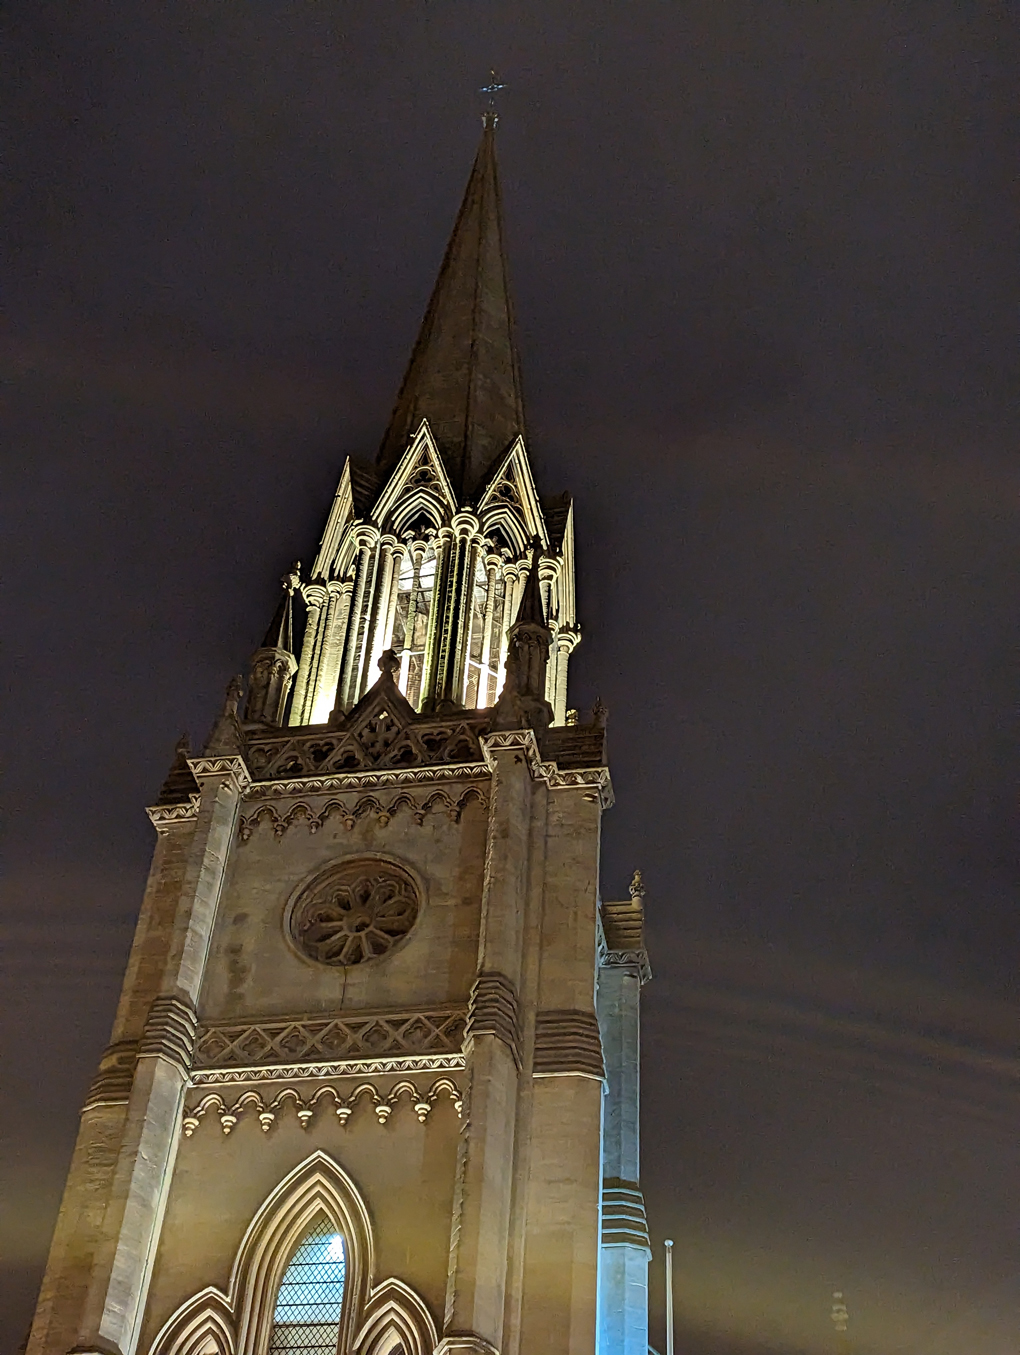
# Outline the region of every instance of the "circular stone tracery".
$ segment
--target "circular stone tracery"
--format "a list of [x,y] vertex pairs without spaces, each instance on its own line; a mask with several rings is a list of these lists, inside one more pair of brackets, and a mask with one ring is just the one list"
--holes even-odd
[[383,860],[362,858],[342,862],[310,885],[296,900],[289,918],[290,935],[300,951],[313,960],[331,966],[350,966],[381,956],[412,929],[420,908],[418,889],[408,873],[394,864]]

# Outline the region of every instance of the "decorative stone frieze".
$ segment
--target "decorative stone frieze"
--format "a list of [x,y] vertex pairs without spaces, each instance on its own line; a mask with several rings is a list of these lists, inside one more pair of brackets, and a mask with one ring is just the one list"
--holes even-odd
[[607,1177],[603,1179],[602,1196],[602,1246],[622,1245],[639,1246],[651,1252],[643,1196],[639,1183],[615,1177]]
[[306,1095],[293,1086],[286,1086],[268,1101],[259,1090],[249,1089],[229,1104],[220,1093],[209,1092],[194,1104],[186,1106],[182,1126],[185,1137],[191,1137],[210,1111],[217,1115],[223,1135],[229,1135],[243,1114],[256,1115],[263,1132],[269,1132],[283,1111],[293,1109],[302,1129],[307,1129],[317,1114],[330,1107],[342,1127],[346,1127],[360,1102],[365,1101],[371,1106],[380,1125],[385,1125],[400,1102],[407,1099],[420,1123],[424,1123],[435,1104],[443,1096],[450,1097],[459,1117],[462,1109],[462,1094],[451,1078],[441,1077],[424,1091],[411,1081],[404,1080],[385,1090],[370,1082],[360,1083],[348,1095],[332,1084],[320,1086]]
[[440,1055],[461,1055],[467,1013],[462,1007],[397,1013],[362,1013],[341,1017],[307,1017],[209,1026],[201,1031],[195,1048],[195,1070],[261,1067],[270,1071],[273,1064],[292,1064],[300,1061],[375,1060],[405,1055],[417,1058]]
[[286,734],[265,738],[251,738],[246,752],[254,777],[263,781],[381,769],[395,769],[482,761],[478,738],[488,722],[470,712],[459,712],[457,718],[410,720],[405,724],[387,709],[375,713],[355,730],[323,730],[312,734],[290,730]]
[[257,1065],[193,1070],[188,1082],[192,1087],[237,1086],[286,1079],[321,1079],[358,1076],[381,1076],[389,1074],[438,1073],[456,1073],[466,1066],[463,1052],[450,1054],[393,1055],[374,1058],[358,1058]]
[[579,1010],[548,1010],[538,1012],[536,1018],[533,1072],[534,1077],[545,1077],[569,1075],[589,1077],[599,1081],[606,1080],[601,1037],[595,1012]]
[[499,972],[490,971],[479,974],[472,988],[468,1010],[465,1043],[480,1035],[491,1035],[501,1040],[510,1050],[519,1069],[521,1065],[520,1033],[517,991],[507,976]]
[[355,800],[342,801],[334,798],[318,806],[302,799],[283,811],[272,805],[263,803],[249,814],[241,817],[238,830],[241,842],[248,842],[261,823],[271,827],[277,839],[281,839],[293,824],[303,823],[313,835],[333,817],[351,831],[362,817],[372,817],[384,828],[398,814],[407,812],[420,826],[431,813],[445,813],[453,823],[459,822],[466,806],[473,800],[484,808],[488,802],[482,791],[473,785],[458,795],[439,789],[416,797],[405,791],[385,799],[375,795],[367,795]]

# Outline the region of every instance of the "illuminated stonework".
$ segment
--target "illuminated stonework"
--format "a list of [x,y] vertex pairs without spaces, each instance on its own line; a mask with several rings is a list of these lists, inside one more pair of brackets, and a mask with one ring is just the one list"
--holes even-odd
[[256,1355],[271,1351],[358,1355],[647,1355],[647,1242],[638,1153],[639,996],[648,970],[640,879],[622,904],[599,899],[601,817],[613,802],[602,704],[587,718],[567,709],[567,660],[578,640],[570,496],[539,498],[529,459],[509,296],[491,116],[393,414],[374,464],[347,459],[312,568],[292,567],[245,684],[236,678],[200,752],[182,740],[150,816],[158,837],[110,1042],[88,1095],[27,1355]]
[[538,541],[542,602],[552,639],[545,694],[557,723],[565,723],[568,657],[580,638],[575,615],[573,517],[569,496],[541,504],[522,436],[518,436],[471,494],[457,493],[428,419],[424,417],[403,457],[384,481],[347,460],[311,575],[299,586],[308,614],[289,718],[291,726],[327,724],[351,709],[372,683],[380,657],[391,648],[399,655],[397,686],[416,710],[431,709],[440,703],[473,709],[491,708],[498,697],[507,656],[507,632],[521,602],[532,561],[531,543]]

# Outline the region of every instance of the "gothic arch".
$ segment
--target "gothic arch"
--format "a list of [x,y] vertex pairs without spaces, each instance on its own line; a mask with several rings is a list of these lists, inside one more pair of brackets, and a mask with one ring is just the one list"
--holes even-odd
[[202,1291],[182,1306],[158,1334],[152,1349],[163,1355],[235,1355],[235,1330],[228,1300],[219,1290],[211,1287]]
[[237,1318],[238,1338],[237,1355],[259,1355],[266,1349],[276,1290],[293,1252],[312,1224],[323,1214],[345,1238],[348,1252],[340,1348],[349,1348],[357,1316],[364,1308],[370,1288],[373,1268],[373,1243],[368,1211],[351,1180],[331,1158],[321,1151],[314,1154],[282,1180],[257,1212],[239,1249],[230,1286]]
[[355,1332],[369,1310],[374,1261],[373,1237],[367,1209],[353,1182],[332,1158],[318,1150],[288,1174],[259,1207],[243,1238],[233,1265],[227,1295],[210,1286],[182,1305],[157,1334],[149,1355],[261,1355],[266,1350],[277,1288],[294,1251],[311,1226],[322,1216],[346,1239],[347,1265],[339,1349],[352,1351]]
[[439,1340],[431,1315],[423,1302],[414,1291],[398,1279],[390,1278],[373,1289],[355,1345],[356,1355],[394,1355],[399,1350],[405,1355],[432,1355]]

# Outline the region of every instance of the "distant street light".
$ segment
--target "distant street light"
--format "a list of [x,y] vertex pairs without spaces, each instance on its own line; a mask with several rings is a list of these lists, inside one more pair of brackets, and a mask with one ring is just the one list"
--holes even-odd
[[666,1316],[666,1355],[674,1355],[674,1311],[673,1288],[673,1240],[667,1239],[665,1243]]

